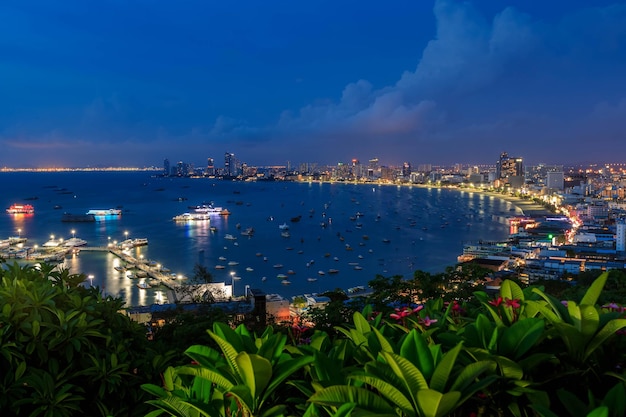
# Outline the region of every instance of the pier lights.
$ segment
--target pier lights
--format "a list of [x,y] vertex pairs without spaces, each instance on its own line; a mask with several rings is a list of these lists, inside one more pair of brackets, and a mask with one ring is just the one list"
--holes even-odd
[[110,247],[111,247],[112,243],[111,245],[111,238],[109,235],[107,238],[108,242],[107,246]]
[[93,287],[93,282],[94,276],[95,275],[91,274],[89,275],[88,276],[88,277],[90,281],[90,286]]
[[73,229],[71,230],[72,236],[72,238],[75,238],[75,230]]
[[230,272],[231,280],[231,297],[234,298],[235,296],[235,272],[233,271]]

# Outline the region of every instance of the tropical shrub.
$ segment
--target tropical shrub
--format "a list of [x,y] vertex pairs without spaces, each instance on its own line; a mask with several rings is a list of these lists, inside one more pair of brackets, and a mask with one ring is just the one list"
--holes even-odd
[[145,412],[145,396],[137,387],[155,374],[150,363],[144,329],[119,312],[124,304],[121,300],[102,296],[98,288],[86,288],[80,285],[87,277],[56,270],[50,265],[43,265],[39,268],[14,264],[0,268],[0,409],[2,415],[47,416],[124,415],[131,416]]
[[219,349],[198,345],[190,347],[186,353],[192,364],[167,369],[162,386],[147,384],[143,388],[157,398],[149,402],[159,408],[149,415],[202,416],[358,416],[367,415],[432,417],[455,416],[622,416],[626,410],[626,377],[623,372],[625,355],[623,334],[626,324],[623,308],[616,304],[597,305],[608,275],[603,273],[578,300],[559,301],[539,287],[522,288],[513,281],[504,281],[495,297],[478,290],[472,300],[452,300],[432,299],[424,303],[385,308],[385,312],[375,312],[372,306],[353,314],[350,323],[337,325],[330,331],[294,328],[289,337],[268,327],[260,337],[241,326],[234,330],[217,322],[208,333]]

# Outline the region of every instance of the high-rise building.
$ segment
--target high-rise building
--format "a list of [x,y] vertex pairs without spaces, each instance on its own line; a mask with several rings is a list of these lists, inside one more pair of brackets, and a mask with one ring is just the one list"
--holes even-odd
[[564,186],[564,172],[549,171],[551,172],[547,172],[547,176],[546,183],[547,188],[557,190],[563,190]]
[[235,155],[232,153],[226,152],[224,158],[224,174],[225,176],[230,177],[235,176],[235,169],[236,171],[235,162]]
[[368,166],[367,173],[368,178],[376,178],[380,177],[380,169],[378,164],[379,162],[378,158],[374,158],[369,160]]
[[412,171],[411,170],[411,164],[408,162],[404,162],[403,165],[402,170],[402,174],[403,178],[407,179],[409,178]]
[[207,165],[205,173],[205,175],[210,176],[214,176],[215,174],[214,158],[208,158],[207,161]]
[[496,180],[503,184],[508,184],[514,187],[522,187],[524,182],[523,159],[520,157],[509,157],[507,153],[503,152],[496,164]]
[[163,164],[163,175],[165,176],[169,176],[170,174],[170,164],[169,159],[165,158]]

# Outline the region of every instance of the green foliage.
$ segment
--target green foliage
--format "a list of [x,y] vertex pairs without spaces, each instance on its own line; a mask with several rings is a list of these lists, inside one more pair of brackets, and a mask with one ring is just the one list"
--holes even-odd
[[[371,415],[433,417],[477,415],[486,416],[622,416],[626,411],[626,377],[620,371],[625,359],[620,333],[626,326],[621,308],[598,306],[608,275],[603,273],[578,299],[562,303],[538,287],[523,288],[516,282],[505,280],[495,298],[477,290],[473,299],[444,303],[442,297],[393,309],[384,304],[390,300],[414,300],[424,294],[426,284],[417,291],[413,283],[397,279],[378,279],[378,293],[371,304],[358,313],[343,303],[328,307],[332,313],[317,318],[336,318],[311,332],[309,341],[274,332],[270,326],[260,337],[241,327],[234,329],[217,322],[209,333],[212,345],[193,345],[185,353],[194,363],[165,371],[162,386],[144,385],[145,390],[155,397],[150,403],[166,414],[180,416],[266,416],[299,415],[307,417]],[[403,294],[393,298],[394,285]],[[436,277],[434,288],[440,288]]]
[[53,270],[50,265],[42,265],[40,269],[14,264],[0,270],[0,389],[0,407],[3,415],[83,416],[86,409],[93,415],[132,415],[146,409],[136,387],[152,375],[151,370],[140,375],[140,370],[146,370],[147,347],[144,330],[119,312],[122,306],[122,300],[102,297],[98,288],[85,288],[77,284],[85,280],[84,275],[73,275],[65,271]]

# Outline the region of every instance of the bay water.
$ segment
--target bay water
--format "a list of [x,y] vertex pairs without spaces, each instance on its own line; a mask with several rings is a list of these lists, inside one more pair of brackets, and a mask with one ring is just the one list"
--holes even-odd
[[[441,188],[369,184],[301,182],[245,182],[203,178],[163,178],[149,171],[79,171],[75,172],[0,172],[0,207],[8,207],[14,203],[31,203],[35,209],[34,215],[0,214],[0,239],[21,235],[28,239],[26,246],[42,245],[52,237],[68,239],[75,236],[87,241],[89,246],[105,246],[110,242],[136,238],[148,238],[149,245],[134,249],[134,254],[159,263],[176,274],[192,277],[196,263],[205,266],[211,273],[215,282],[231,283],[235,275],[235,293],[242,296],[247,286],[289,297],[300,294],[363,286],[377,275],[410,277],[416,269],[436,273],[454,264],[465,243],[481,240],[504,240],[508,235],[508,227],[497,219],[518,210],[510,202],[480,193]],[[98,286],[106,293],[124,298],[129,306],[146,305],[164,300],[164,292],[158,289],[139,290],[136,286],[137,281],[114,269],[120,262],[112,253],[82,251],[65,259],[63,266],[74,273],[83,273],[94,276],[84,284]],[[172,220],[173,216],[190,211],[189,207],[211,202],[232,212],[229,216],[212,216],[210,222],[179,223]],[[118,208],[123,211],[121,216],[98,217],[99,221],[91,223],[66,223],[61,221],[63,213],[84,214],[90,209]],[[240,233],[248,228],[254,228],[254,234],[248,237]],[[281,235],[283,223],[288,226],[289,238]],[[289,284],[285,283],[283,275],[287,275]],[[227,233],[236,239],[226,239]],[[225,269],[214,269],[221,264]]]

